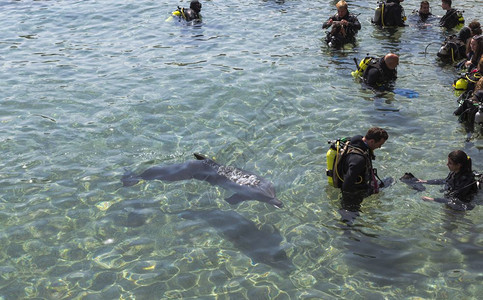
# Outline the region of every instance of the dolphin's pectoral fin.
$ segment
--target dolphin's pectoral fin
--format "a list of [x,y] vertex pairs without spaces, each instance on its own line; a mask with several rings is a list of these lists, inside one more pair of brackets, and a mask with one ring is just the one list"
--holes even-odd
[[233,205],[237,204],[246,200],[250,200],[250,198],[247,198],[247,197],[237,193],[234,194],[228,198],[224,199],[230,204]]

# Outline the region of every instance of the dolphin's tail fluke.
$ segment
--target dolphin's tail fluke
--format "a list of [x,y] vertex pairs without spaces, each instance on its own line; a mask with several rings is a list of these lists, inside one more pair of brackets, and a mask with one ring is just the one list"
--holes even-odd
[[126,170],[125,174],[122,176],[121,181],[123,185],[124,186],[126,187],[135,185],[136,184],[140,181],[138,177],[132,171]]

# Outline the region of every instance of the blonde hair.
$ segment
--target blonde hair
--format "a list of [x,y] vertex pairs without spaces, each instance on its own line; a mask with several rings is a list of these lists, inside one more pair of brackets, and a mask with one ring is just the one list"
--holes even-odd
[[346,8],[348,8],[348,4],[343,0],[339,0],[341,1],[337,2],[336,7],[337,9],[342,8],[348,9]]

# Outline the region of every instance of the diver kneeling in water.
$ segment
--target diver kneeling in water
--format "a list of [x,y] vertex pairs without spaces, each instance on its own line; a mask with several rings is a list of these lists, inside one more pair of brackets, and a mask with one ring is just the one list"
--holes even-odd
[[322,28],[324,29],[328,28],[333,25],[332,30],[328,32],[325,40],[329,46],[337,49],[343,47],[347,43],[351,42],[354,43],[356,33],[361,29],[361,25],[356,16],[349,13],[348,8],[348,4],[344,0],[340,0],[336,5],[338,11],[335,15],[331,17],[323,24]]
[[475,205],[472,201],[478,190],[478,185],[472,170],[472,164],[471,160],[463,150],[456,150],[449,153],[448,158],[447,165],[450,171],[448,175],[445,179],[427,180],[417,180],[421,183],[441,185],[444,184],[444,198],[433,198],[425,196],[421,198],[426,201],[433,201],[446,204],[448,206],[456,210],[469,210],[473,209]]

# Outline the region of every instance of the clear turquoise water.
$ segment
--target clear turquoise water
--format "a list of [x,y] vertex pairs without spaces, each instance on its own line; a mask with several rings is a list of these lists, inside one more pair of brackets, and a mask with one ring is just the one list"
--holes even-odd
[[[365,200],[360,216],[350,228],[340,221],[338,191],[327,186],[325,174],[326,140],[363,133],[372,125],[387,128],[391,138],[377,153],[376,165],[381,175],[398,178],[407,170],[422,178],[440,178],[447,175],[446,154],[454,149],[464,149],[473,159],[475,170],[483,170],[482,137],[465,142],[465,132],[452,113],[456,106],[451,84],[457,74],[451,67],[440,65],[434,55],[445,33],[438,27],[405,27],[391,35],[369,25],[375,2],[348,2],[363,24],[357,47],[336,53],[326,49],[320,24],[334,11],[333,2],[293,1],[203,1],[203,26],[193,27],[165,21],[176,5],[188,6],[187,1],[0,1],[0,87],[1,91],[0,132],[1,165],[0,178],[0,298],[7,299],[164,299],[168,298],[225,299],[476,299],[481,293],[483,240],[480,207],[465,213],[457,213],[437,204],[420,201],[421,196],[401,183]],[[202,152],[222,163],[250,170],[272,181],[286,208],[279,210],[254,200],[232,207],[222,199],[231,194],[204,182],[147,182],[125,189],[119,180],[125,168],[140,171],[153,165],[177,163],[191,159],[192,152]],[[180,218],[178,213],[189,209],[235,211],[258,227],[273,226],[283,237],[281,245],[296,269],[287,274],[262,263],[254,264],[247,255],[207,223]],[[402,56],[397,87],[418,90],[420,97],[412,100],[396,94],[377,99],[349,76],[354,67],[353,57],[362,58],[367,53],[381,55],[392,50]],[[457,3],[469,21],[482,15],[481,1]],[[420,2],[412,0],[403,2],[408,15]],[[438,187],[431,187],[424,195],[439,195]],[[434,2],[433,14],[444,13]]]

